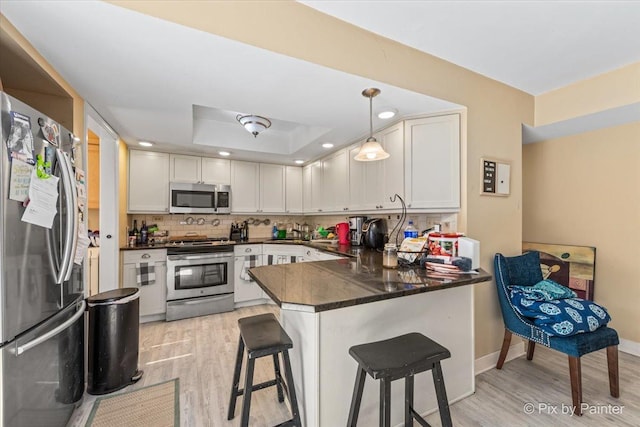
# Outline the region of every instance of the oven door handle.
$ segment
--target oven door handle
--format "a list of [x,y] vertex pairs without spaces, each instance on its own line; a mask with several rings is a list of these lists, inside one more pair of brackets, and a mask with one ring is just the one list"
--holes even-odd
[[232,258],[234,254],[230,253],[210,254],[194,255],[168,255],[167,259],[170,261],[191,260],[217,259],[224,258]]

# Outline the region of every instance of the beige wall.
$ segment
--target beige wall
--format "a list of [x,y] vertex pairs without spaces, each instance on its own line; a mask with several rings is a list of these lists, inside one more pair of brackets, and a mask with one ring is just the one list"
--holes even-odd
[[595,301],[607,307],[612,317],[611,326],[617,329],[621,338],[640,343],[640,311],[636,308],[640,298],[640,264],[637,259],[637,248],[640,238],[640,122],[527,145],[523,149],[523,180],[524,186],[523,213],[523,236],[526,241],[592,246],[596,247]]
[[535,100],[535,126],[540,126],[590,114],[635,103],[640,102],[640,62],[606,73],[583,80],[547,93],[537,96]]
[[[467,133],[462,146],[463,196],[458,228],[482,242],[481,266],[491,272],[493,253],[516,254],[520,252],[522,236],[521,123],[534,124],[534,101],[532,96],[442,60],[350,25],[295,2],[190,2],[188,9],[182,2],[140,2],[124,1],[115,3],[147,14],[325,66],[461,104],[467,107],[466,121]],[[476,358],[500,349],[503,326],[493,282],[475,285]],[[504,198],[480,196],[479,192],[480,156],[489,156],[512,161],[511,196]]]

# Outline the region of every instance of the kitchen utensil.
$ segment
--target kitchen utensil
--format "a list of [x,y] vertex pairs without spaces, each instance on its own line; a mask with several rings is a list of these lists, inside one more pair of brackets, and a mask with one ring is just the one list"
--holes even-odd
[[344,245],[350,244],[349,243],[350,239],[349,238],[349,229],[350,231],[349,224],[346,222],[343,222],[336,224],[335,229],[338,236],[339,244]]

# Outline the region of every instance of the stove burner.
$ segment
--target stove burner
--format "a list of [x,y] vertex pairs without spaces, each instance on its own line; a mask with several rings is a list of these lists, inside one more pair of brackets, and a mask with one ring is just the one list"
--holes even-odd
[[223,238],[211,238],[204,240],[188,240],[186,241],[182,240],[178,240],[170,241],[168,245],[172,247],[199,247],[216,246],[231,245],[236,242]]

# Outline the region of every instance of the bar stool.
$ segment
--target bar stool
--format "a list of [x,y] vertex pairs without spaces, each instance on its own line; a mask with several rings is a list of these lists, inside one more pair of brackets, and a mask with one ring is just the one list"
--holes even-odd
[[380,379],[380,417],[379,426],[390,427],[390,406],[391,382],[400,378],[405,378],[405,427],[413,426],[413,418],[422,426],[430,427],[428,423],[413,409],[414,375],[428,370],[432,371],[442,426],[451,427],[452,423],[440,361],[450,357],[450,351],[420,333],[410,333],[386,340],[363,344],[351,347],[348,352],[359,364],[353,393],[348,422],[348,427],[355,427],[357,422],[365,380],[367,372],[373,379]]
[[[273,314],[270,313],[243,318],[238,320],[240,335],[228,413],[228,420],[234,419],[237,397],[243,394],[241,422],[241,427],[248,427],[252,391],[274,386],[277,388],[278,402],[284,402],[283,388],[291,405],[292,418],[278,426],[301,426],[300,418],[292,375],[288,350],[293,347],[291,340]],[[268,355],[273,355],[275,379],[254,385],[253,379],[255,360]],[[247,350],[247,365],[245,375],[244,389],[239,389],[240,376],[245,346]],[[282,354],[286,379],[286,382],[282,379],[278,354]]]

